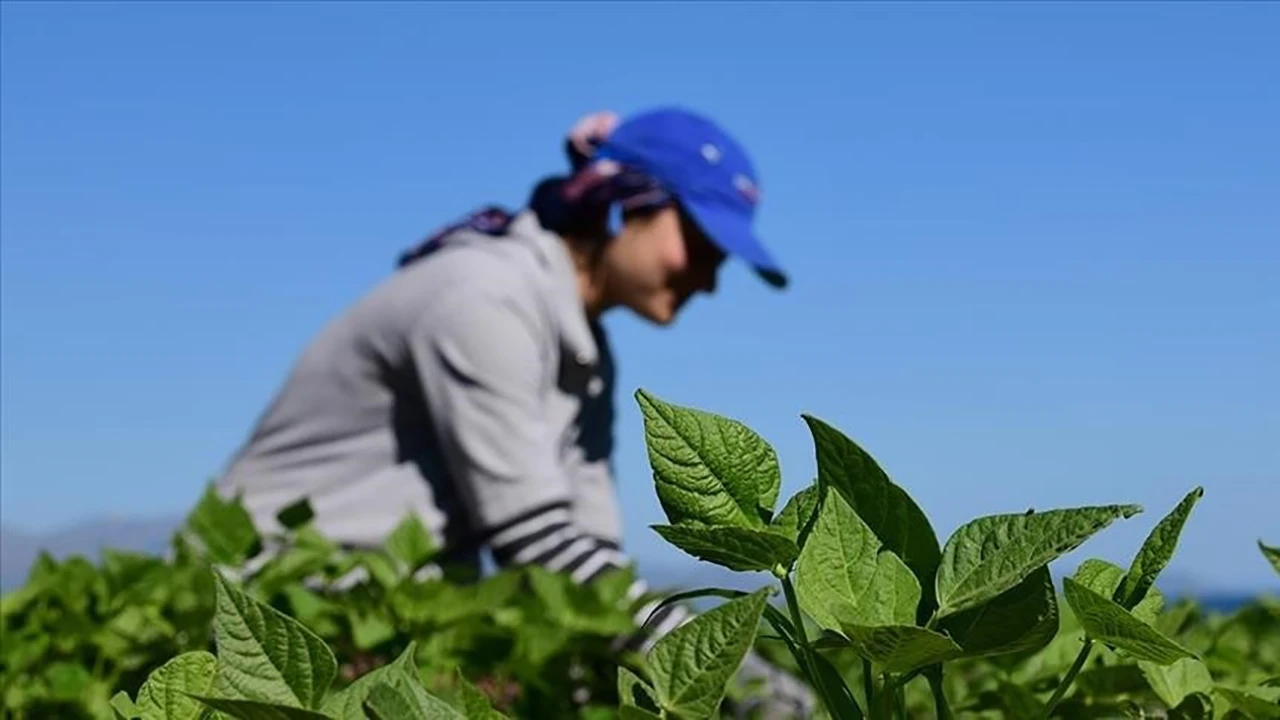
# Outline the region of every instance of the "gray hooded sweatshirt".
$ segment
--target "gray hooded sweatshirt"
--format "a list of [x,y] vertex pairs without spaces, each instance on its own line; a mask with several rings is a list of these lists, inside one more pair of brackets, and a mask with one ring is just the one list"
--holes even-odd
[[[496,234],[459,226],[429,256],[405,265],[328,324],[301,352],[286,380],[215,484],[223,497],[239,496],[261,531],[280,532],[276,513],[304,497],[310,501],[317,530],[340,544],[356,547],[377,546],[409,512],[421,519],[450,562],[477,563],[481,549],[488,548],[498,566],[537,564],[587,583],[608,569],[630,565],[620,548],[622,526],[611,469],[614,415],[614,367],[603,328],[588,319],[578,294],[576,273],[565,244],[526,209]],[[767,680],[777,708],[810,706],[812,697],[791,678],[749,654],[744,674]],[[635,614],[649,628],[633,641],[641,651],[691,617],[679,604],[654,613],[650,602]],[[648,588],[638,579],[629,594],[636,598]]]

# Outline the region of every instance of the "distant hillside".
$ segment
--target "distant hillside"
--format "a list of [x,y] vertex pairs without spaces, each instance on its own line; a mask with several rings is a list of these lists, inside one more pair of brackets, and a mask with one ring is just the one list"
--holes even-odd
[[56,557],[61,558],[75,554],[83,555],[96,562],[100,552],[104,547],[159,554],[166,550],[173,532],[181,522],[181,518],[135,519],[121,518],[104,518],[78,524],[46,533],[32,533],[10,526],[0,526],[0,590],[9,590],[22,584],[31,565],[42,550],[46,550]]

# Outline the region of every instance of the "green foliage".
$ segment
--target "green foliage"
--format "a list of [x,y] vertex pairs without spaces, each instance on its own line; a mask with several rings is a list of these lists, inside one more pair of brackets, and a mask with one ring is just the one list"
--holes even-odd
[[[1063,580],[1064,607],[1049,566],[1113,523],[1141,513],[1140,505],[1117,504],[990,515],[962,524],[941,547],[927,515],[866,451],[830,424],[807,414],[803,416],[813,438],[819,477],[793,495],[770,521],[778,461],[766,442],[736,420],[665,402],[642,390],[636,394],[645,418],[649,455],[658,495],[672,524],[654,528],[664,539],[698,558],[739,571],[771,570],[782,583],[787,608],[762,613],[776,632],[773,656],[807,679],[828,716],[892,718],[930,713],[943,719],[966,713],[981,717],[1250,717],[1267,714],[1280,663],[1280,612],[1266,599],[1228,617],[1205,614],[1186,601],[1167,609],[1155,581],[1174,555],[1181,532],[1204,491],[1198,486],[1156,524],[1127,569],[1092,558]],[[678,709],[668,705],[639,707],[653,692],[634,676],[623,685],[623,713],[637,718]],[[736,597],[725,606],[745,602],[747,595],[709,589],[688,595]],[[696,653],[675,663],[696,674]],[[1275,563],[1275,551],[1259,542],[1264,554]],[[927,687],[911,681],[923,674]]]
[[798,550],[795,541],[779,532],[731,526],[711,527],[688,524],[675,526],[663,525],[653,526],[654,530],[666,541],[695,557],[737,571],[768,571],[779,565],[788,565],[797,558]]
[[[632,614],[647,598],[626,599],[632,576],[622,570],[587,588],[576,585],[566,576],[529,569],[504,571],[479,579],[445,566],[443,578],[415,577],[415,571],[435,558],[431,536],[416,518],[406,518],[381,549],[344,551],[316,531],[305,503],[288,509],[285,533],[265,538],[254,532],[241,503],[206,492],[176,534],[165,558],[106,550],[97,566],[80,556],[59,561],[45,554],[33,565],[26,584],[0,599],[4,641],[0,654],[1,715],[7,718],[115,718],[190,717],[189,696],[212,697],[237,691],[237,712],[273,717],[320,713],[340,718],[365,717],[362,696],[350,704],[337,691],[370,670],[376,675],[399,657],[432,690],[453,701],[462,673],[503,711],[517,717],[546,712],[559,717],[587,717],[615,704],[617,655],[611,647],[617,636],[636,630]],[[217,672],[206,686],[202,671],[221,642]],[[254,568],[239,579],[228,568]],[[563,673],[569,665],[583,668],[574,678]],[[412,646],[415,658],[402,657]]]
[[920,584],[911,571],[896,554],[884,548],[877,537],[840,494],[831,494],[823,503],[816,523],[795,566],[795,587],[801,608],[823,628],[842,633],[846,625],[865,626],[914,624],[921,595]]
[[[237,499],[206,492],[176,535],[166,558],[106,550],[97,565],[84,558],[39,557],[24,586],[0,598],[4,637],[0,666],[4,717],[149,720],[459,718],[494,720],[510,717],[620,718],[633,720],[756,717],[747,709],[760,692],[733,682],[751,649],[806,681],[820,704],[819,718],[1280,718],[1280,599],[1263,596],[1230,614],[1205,610],[1189,599],[1166,600],[1156,585],[1204,491],[1194,487],[1151,531],[1127,567],[1088,557],[1056,588],[1051,566],[1117,520],[1134,517],[1141,508],[1118,504],[986,516],[963,524],[942,544],[921,507],[857,443],[823,420],[803,415],[814,442],[818,476],[791,496],[775,516],[782,481],[778,458],[766,441],[737,420],[669,403],[641,390],[638,394],[656,492],[669,521],[653,531],[693,557],[741,572],[770,571],[775,582],[752,592],[711,588],[667,595],[664,603],[714,598],[712,607],[657,641],[646,655],[617,651],[617,640],[635,631],[634,612],[653,597],[628,598],[631,572],[614,572],[583,588],[562,574],[531,567],[483,576],[443,565],[438,574],[418,572],[441,560],[427,528],[408,515],[380,548],[344,551],[314,529],[311,507],[303,501],[280,513],[281,534],[262,538]],[[1280,552],[1258,541],[1263,557],[1277,566]]]
[[1279,575],[1280,573],[1280,548],[1267,546],[1259,539],[1258,546],[1264,556],[1270,563]]
[[711,717],[716,714],[725,694],[728,683],[753,643],[769,593],[767,588],[723,604],[699,616],[667,634],[656,643],[648,657],[654,681],[654,689],[659,707],[670,715],[691,720]]

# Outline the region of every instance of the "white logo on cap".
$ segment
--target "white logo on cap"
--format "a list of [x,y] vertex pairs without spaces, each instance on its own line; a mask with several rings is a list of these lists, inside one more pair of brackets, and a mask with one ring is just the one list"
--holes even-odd
[[759,195],[758,188],[752,180],[744,174],[739,173],[734,175],[733,182],[737,190],[753,204],[758,203]]
[[718,163],[721,157],[720,151],[714,144],[707,143],[702,146],[701,151],[703,156],[709,163],[716,164]]

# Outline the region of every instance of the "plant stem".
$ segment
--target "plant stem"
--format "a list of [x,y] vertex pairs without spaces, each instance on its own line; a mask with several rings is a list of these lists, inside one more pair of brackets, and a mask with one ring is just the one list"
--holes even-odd
[[926,669],[924,673],[929,684],[935,701],[935,713],[937,720],[951,720],[952,714],[945,692],[943,681],[943,667],[939,664]]
[[874,707],[875,695],[875,682],[873,672],[872,663],[864,657],[863,662],[863,679],[865,690],[866,703],[869,708]]
[[814,652],[810,646],[798,602],[790,577],[784,574],[780,579],[794,628],[796,642],[799,647],[799,660],[827,710],[834,715],[837,707],[830,699],[832,690],[826,687],[822,673],[813,661],[810,655]]
[[1082,647],[1074,662],[1053,694],[1047,704],[1044,716],[1045,720],[1051,717],[1056,706],[1062,699],[1072,683],[1085,664],[1091,652],[1093,641],[1087,637]]

